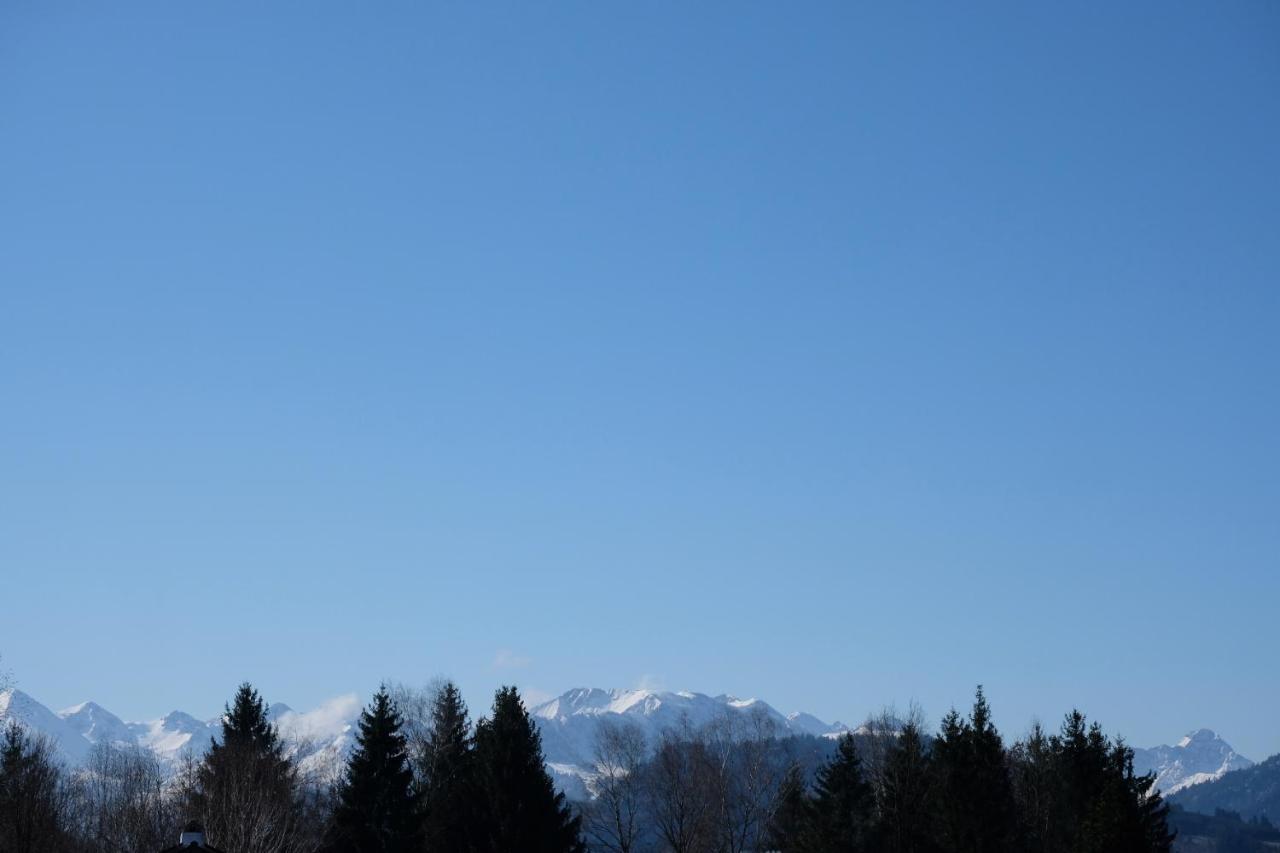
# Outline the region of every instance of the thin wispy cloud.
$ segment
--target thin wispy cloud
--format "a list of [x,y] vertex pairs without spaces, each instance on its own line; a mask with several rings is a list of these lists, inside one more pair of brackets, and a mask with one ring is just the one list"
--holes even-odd
[[500,649],[496,652],[490,668],[497,670],[505,670],[526,668],[532,664],[532,658],[517,653],[509,649]]
[[281,715],[277,722],[282,734],[289,738],[301,740],[333,737],[342,732],[360,713],[363,704],[357,694],[349,693],[326,700],[315,709],[305,712],[289,711]]
[[636,689],[642,690],[657,691],[665,690],[665,681],[661,676],[651,673],[647,673],[639,676],[636,682]]

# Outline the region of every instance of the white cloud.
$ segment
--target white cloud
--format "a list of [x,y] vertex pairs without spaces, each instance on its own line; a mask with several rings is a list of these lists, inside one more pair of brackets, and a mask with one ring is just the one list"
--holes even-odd
[[509,649],[499,649],[496,653],[492,665],[492,669],[515,669],[529,667],[532,663],[532,659],[526,656],[520,655]]
[[289,711],[281,715],[277,721],[281,734],[290,740],[296,741],[330,739],[339,735],[358,718],[362,707],[358,694],[348,693],[326,700],[314,709],[306,712]]

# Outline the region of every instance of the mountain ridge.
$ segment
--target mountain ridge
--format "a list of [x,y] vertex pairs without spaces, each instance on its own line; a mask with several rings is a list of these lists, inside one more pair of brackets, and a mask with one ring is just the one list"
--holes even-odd
[[[784,714],[762,699],[681,691],[579,687],[528,708],[539,730],[549,771],[565,792],[582,797],[594,772],[595,742],[605,721],[634,723],[651,745],[668,732],[699,729],[724,719],[763,725],[776,735],[805,735],[834,738],[853,729],[839,721],[828,723],[802,710]],[[167,769],[174,773],[188,756],[198,758],[221,729],[221,715],[205,720],[177,709],[149,721],[125,721],[94,701],[86,701],[55,712],[15,687],[0,693],[0,720],[11,715],[29,728],[52,737],[67,764],[84,765],[97,743],[142,747],[153,752]],[[363,704],[355,694],[342,694],[302,713],[279,701],[268,708],[268,717],[275,723],[304,772],[319,778],[332,778],[354,741],[354,727]],[[1157,787],[1168,795],[1222,778],[1228,773],[1254,766],[1210,729],[1195,729],[1176,744],[1135,750],[1135,770],[1157,773]]]
[[1215,732],[1207,728],[1201,728],[1191,732],[1174,745],[1162,745],[1145,749],[1134,748],[1134,766],[1138,773],[1156,772],[1155,786],[1167,796],[1192,786],[1219,779],[1229,772],[1253,766],[1254,762],[1240,755]]
[[1251,766],[1228,772],[1216,779],[1181,789],[1168,799],[1171,803],[1183,806],[1189,811],[1211,814],[1220,809],[1238,814],[1247,819],[1263,817],[1280,824],[1280,753]]

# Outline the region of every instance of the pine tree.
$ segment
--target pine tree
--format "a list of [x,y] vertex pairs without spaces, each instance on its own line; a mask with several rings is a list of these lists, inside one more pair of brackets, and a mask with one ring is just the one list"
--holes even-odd
[[810,820],[810,802],[807,795],[803,769],[797,764],[792,764],[782,782],[778,797],[778,806],[769,824],[767,835],[768,849],[782,853],[802,853],[807,849],[806,843]]
[[187,794],[188,812],[204,824],[212,845],[238,853],[287,853],[307,845],[306,818],[296,767],[285,755],[278,733],[268,718],[266,702],[248,682],[240,686],[233,701],[225,710],[220,741],[215,739],[196,769]]
[[339,787],[337,804],[334,811],[329,848],[334,853],[409,853],[419,848],[419,814],[405,738],[401,731],[402,720],[384,685],[375,695],[370,705],[361,714],[355,752],[349,758],[345,775]]
[[1166,821],[1168,811],[1158,792],[1147,793],[1154,782],[1154,775],[1137,776],[1133,769],[1133,752],[1121,741],[1107,745],[1100,775],[1093,786],[1095,792],[1083,816],[1077,841],[1077,848],[1085,853],[1166,853],[1171,849],[1174,834],[1169,832]]
[[225,748],[248,747],[263,755],[281,755],[282,747],[277,730],[268,720],[268,708],[266,702],[248,682],[244,682],[239,687],[233,701],[225,710],[222,728],[222,744],[214,743],[210,749],[216,751]]
[[1137,776],[1133,769],[1133,752],[1121,741],[1111,742],[1097,723],[1089,724],[1083,714],[1075,710],[1066,716],[1059,733],[1047,738],[1037,729],[1015,751],[1014,764],[1024,836],[1023,849],[1053,853],[1169,853],[1174,838],[1167,825],[1168,808],[1153,787],[1154,775]]
[[483,811],[480,823],[484,838],[478,838],[476,848],[487,853],[586,853],[580,830],[580,818],[573,815],[562,794],[557,792],[545,768],[540,738],[514,687],[504,687],[496,693],[491,718],[481,720],[477,727],[475,739],[475,762],[479,796]]
[[1057,849],[1055,839],[1059,833],[1062,781],[1055,762],[1050,740],[1039,723],[1035,723],[1029,735],[1012,749],[1010,754],[1011,774],[1019,823],[1019,832],[1023,849],[1030,853],[1052,853]]
[[1002,739],[992,720],[990,708],[979,684],[969,722],[971,742],[972,782],[980,807],[980,826],[975,838],[974,850],[980,853],[991,853],[1012,849],[1015,841],[1016,812],[1006,750]]
[[968,719],[962,719],[954,709],[944,718],[939,737],[933,746],[941,789],[939,793],[940,840],[944,849],[958,853],[1000,853],[1013,848],[1015,837],[1015,809],[1006,753],[1002,740],[991,719],[990,708],[980,685],[976,692],[974,706]]
[[886,751],[880,775],[877,832],[878,848],[886,853],[927,853],[934,850],[934,780],[931,762],[920,727],[909,721]]
[[869,849],[874,801],[873,790],[864,777],[861,760],[853,737],[847,733],[839,740],[835,755],[817,771],[811,807],[810,831],[804,848],[827,853],[853,853]]
[[424,847],[427,853],[451,853],[470,849],[471,828],[475,822],[474,785],[470,734],[467,708],[457,687],[451,682],[446,682],[437,692],[432,702],[430,734],[420,760],[419,781],[422,799]]

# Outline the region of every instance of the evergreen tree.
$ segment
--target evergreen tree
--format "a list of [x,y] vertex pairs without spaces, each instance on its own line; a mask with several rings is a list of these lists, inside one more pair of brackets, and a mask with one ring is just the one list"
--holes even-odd
[[484,808],[479,824],[484,837],[475,839],[477,849],[486,853],[586,853],[580,832],[580,818],[573,815],[562,794],[558,793],[545,769],[540,738],[514,687],[504,687],[496,693],[491,718],[479,721],[475,737],[475,764],[479,804]]
[[375,695],[370,705],[361,713],[356,748],[349,759],[345,775],[339,787],[337,804],[334,811],[329,848],[334,853],[409,853],[419,847],[419,814],[405,738],[401,732],[402,720],[384,685]]
[[1089,724],[1083,714],[1075,710],[1066,716],[1059,733],[1047,738],[1037,728],[1014,752],[1014,768],[1025,849],[1047,853],[1168,853],[1174,840],[1167,823],[1168,808],[1153,787],[1153,775],[1137,776],[1133,769],[1133,752],[1122,742],[1108,740],[1098,723]]
[[806,841],[810,820],[810,802],[807,796],[803,770],[798,764],[792,764],[782,782],[778,797],[778,806],[770,822],[767,834],[768,849],[782,853],[803,853],[806,849]]
[[285,755],[278,733],[268,718],[266,702],[249,683],[243,683],[224,713],[220,742],[216,737],[195,771],[187,792],[188,812],[204,824],[211,844],[236,853],[289,853],[310,844],[304,804],[296,768]]
[[976,692],[974,706],[968,719],[962,719],[954,709],[944,718],[934,750],[940,785],[940,840],[944,849],[956,853],[999,853],[1013,848],[1015,837],[1015,810],[1005,748],[1002,740],[991,719],[990,708],[980,685]]
[[456,685],[447,681],[434,695],[431,711],[430,733],[420,759],[419,782],[422,798],[424,846],[428,853],[449,853],[471,849],[471,828],[475,821],[474,788],[470,730],[467,708]]
[[222,743],[213,742],[211,751],[247,747],[262,755],[278,756],[283,752],[277,729],[269,721],[267,703],[247,681],[239,686],[232,703],[225,709],[222,727]]
[[1153,775],[1136,776],[1133,769],[1133,752],[1121,741],[1107,748],[1101,776],[1094,787],[1096,791],[1082,822],[1077,849],[1091,853],[1165,853],[1172,848],[1173,834],[1169,832],[1166,821],[1168,810],[1158,792],[1149,792],[1155,780]]
[[839,739],[835,755],[818,770],[810,810],[810,828],[805,841],[805,849],[827,853],[851,853],[870,849],[871,820],[874,803],[873,790],[864,777],[861,761],[853,737],[848,733]]
[[1055,837],[1060,834],[1059,827],[1062,781],[1055,763],[1050,740],[1038,722],[1025,740],[1015,745],[1009,756],[1022,846],[1029,853],[1052,853],[1056,850]]
[[934,850],[934,783],[932,766],[922,732],[917,724],[909,722],[904,724],[899,735],[886,751],[880,775],[877,830],[878,848],[886,853],[927,853]]

